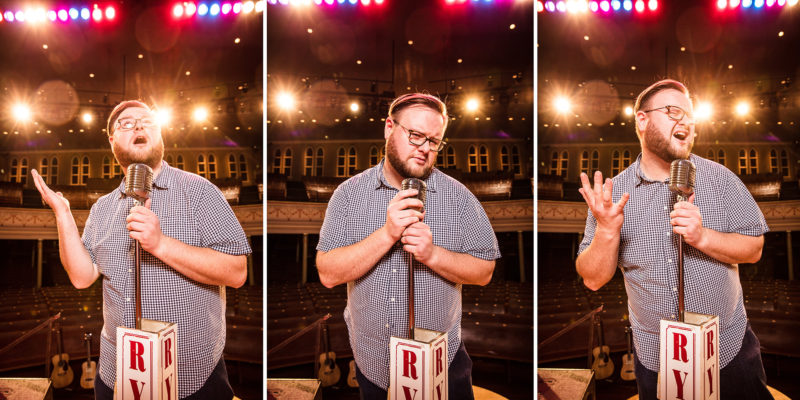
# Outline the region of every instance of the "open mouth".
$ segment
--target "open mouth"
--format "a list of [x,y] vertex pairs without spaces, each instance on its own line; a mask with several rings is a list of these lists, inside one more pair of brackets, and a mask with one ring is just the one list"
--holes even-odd
[[147,142],[147,138],[144,136],[139,136],[134,139],[134,144],[146,144]]
[[676,138],[680,140],[683,140],[687,138],[688,136],[688,132],[681,131],[677,131],[672,135]]

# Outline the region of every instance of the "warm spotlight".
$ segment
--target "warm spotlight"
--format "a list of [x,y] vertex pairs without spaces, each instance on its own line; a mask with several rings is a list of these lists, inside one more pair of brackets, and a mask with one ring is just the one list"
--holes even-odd
[[196,122],[200,122],[205,121],[208,117],[208,112],[206,108],[202,107],[199,107],[195,109],[193,113],[193,117]]
[[695,111],[695,117],[696,121],[700,122],[709,120],[711,117],[713,112],[711,104],[707,102],[702,102],[698,104],[698,105]]
[[92,113],[88,112],[84,112],[81,118],[84,123],[88,124],[92,122],[93,121],[93,117]]
[[171,110],[167,109],[158,109],[155,113],[155,118],[158,125],[163,126],[168,124],[171,119]]
[[748,114],[750,110],[750,105],[745,101],[741,101],[736,105],[735,110],[738,116],[744,116]]
[[633,108],[631,106],[627,106],[624,108],[624,112],[626,116],[630,116],[633,115]]
[[289,110],[293,109],[295,105],[295,101],[294,96],[287,92],[278,93],[277,100],[278,107],[284,110]]
[[571,103],[566,97],[560,96],[561,97],[557,97],[554,101],[554,107],[557,112],[563,114],[570,112],[571,108],[572,108]]
[[349,107],[350,111],[354,113],[356,113],[359,111],[360,107],[358,103],[356,102],[352,102]]
[[466,110],[469,112],[473,112],[477,111],[480,105],[478,100],[475,98],[471,98],[467,100],[466,105]]
[[29,121],[32,117],[32,112],[29,106],[25,104],[19,103],[12,107],[12,114],[14,119],[21,122],[25,122]]

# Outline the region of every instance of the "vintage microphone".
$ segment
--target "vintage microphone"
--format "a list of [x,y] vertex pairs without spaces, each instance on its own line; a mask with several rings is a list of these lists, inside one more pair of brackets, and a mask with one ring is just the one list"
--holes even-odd
[[[151,168],[144,164],[139,163],[129,165],[127,169],[125,189],[125,194],[135,199],[135,205],[143,205],[150,196],[152,189],[153,172]],[[141,309],[141,277],[140,244],[138,240],[135,240],[135,319],[136,329],[141,329],[142,310]]]
[[[672,162],[670,168],[670,172],[669,189],[677,195],[677,202],[686,201],[694,191],[695,177],[695,167],[693,163],[686,159],[679,159]],[[684,323],[684,283],[683,260],[683,236],[679,234],[678,257],[678,295],[679,321]]]
[[[413,257],[412,253],[408,253],[408,296],[409,318],[409,339],[414,339],[414,326],[415,322],[414,311],[414,280]],[[419,193],[414,197],[423,202],[423,210],[426,196],[426,185],[424,181],[416,178],[407,178],[402,181],[401,190],[416,189]]]

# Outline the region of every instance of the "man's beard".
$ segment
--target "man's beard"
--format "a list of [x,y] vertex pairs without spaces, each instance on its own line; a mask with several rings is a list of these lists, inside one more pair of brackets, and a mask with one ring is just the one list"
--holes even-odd
[[156,144],[146,151],[129,151],[124,149],[119,142],[115,141],[112,146],[112,152],[116,158],[121,167],[125,169],[131,164],[140,163],[148,165],[152,168],[156,168],[163,158],[164,152],[164,143],[162,137]]
[[672,136],[670,131],[670,135],[666,137],[653,123],[649,123],[644,133],[645,137],[645,144],[650,151],[665,162],[671,162],[677,159],[687,159],[693,147],[693,141],[689,143],[685,152],[680,149],[677,149],[670,145]]
[[404,178],[416,178],[424,180],[429,176],[432,170],[433,164],[424,166],[421,173],[414,173],[409,167],[406,161],[401,159],[397,151],[393,138],[387,141],[387,158],[392,167]]

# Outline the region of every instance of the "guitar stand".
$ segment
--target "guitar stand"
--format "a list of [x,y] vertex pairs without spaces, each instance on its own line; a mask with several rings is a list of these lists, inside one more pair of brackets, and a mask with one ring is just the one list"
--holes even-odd
[[62,312],[59,312],[41,323],[29,331],[28,331],[7,345],[0,349],[0,355],[12,349],[17,345],[40,330],[47,326],[48,328],[48,338],[46,346],[45,363],[45,376],[50,377],[49,363],[50,365],[52,338],[52,325],[55,320],[60,318]]

